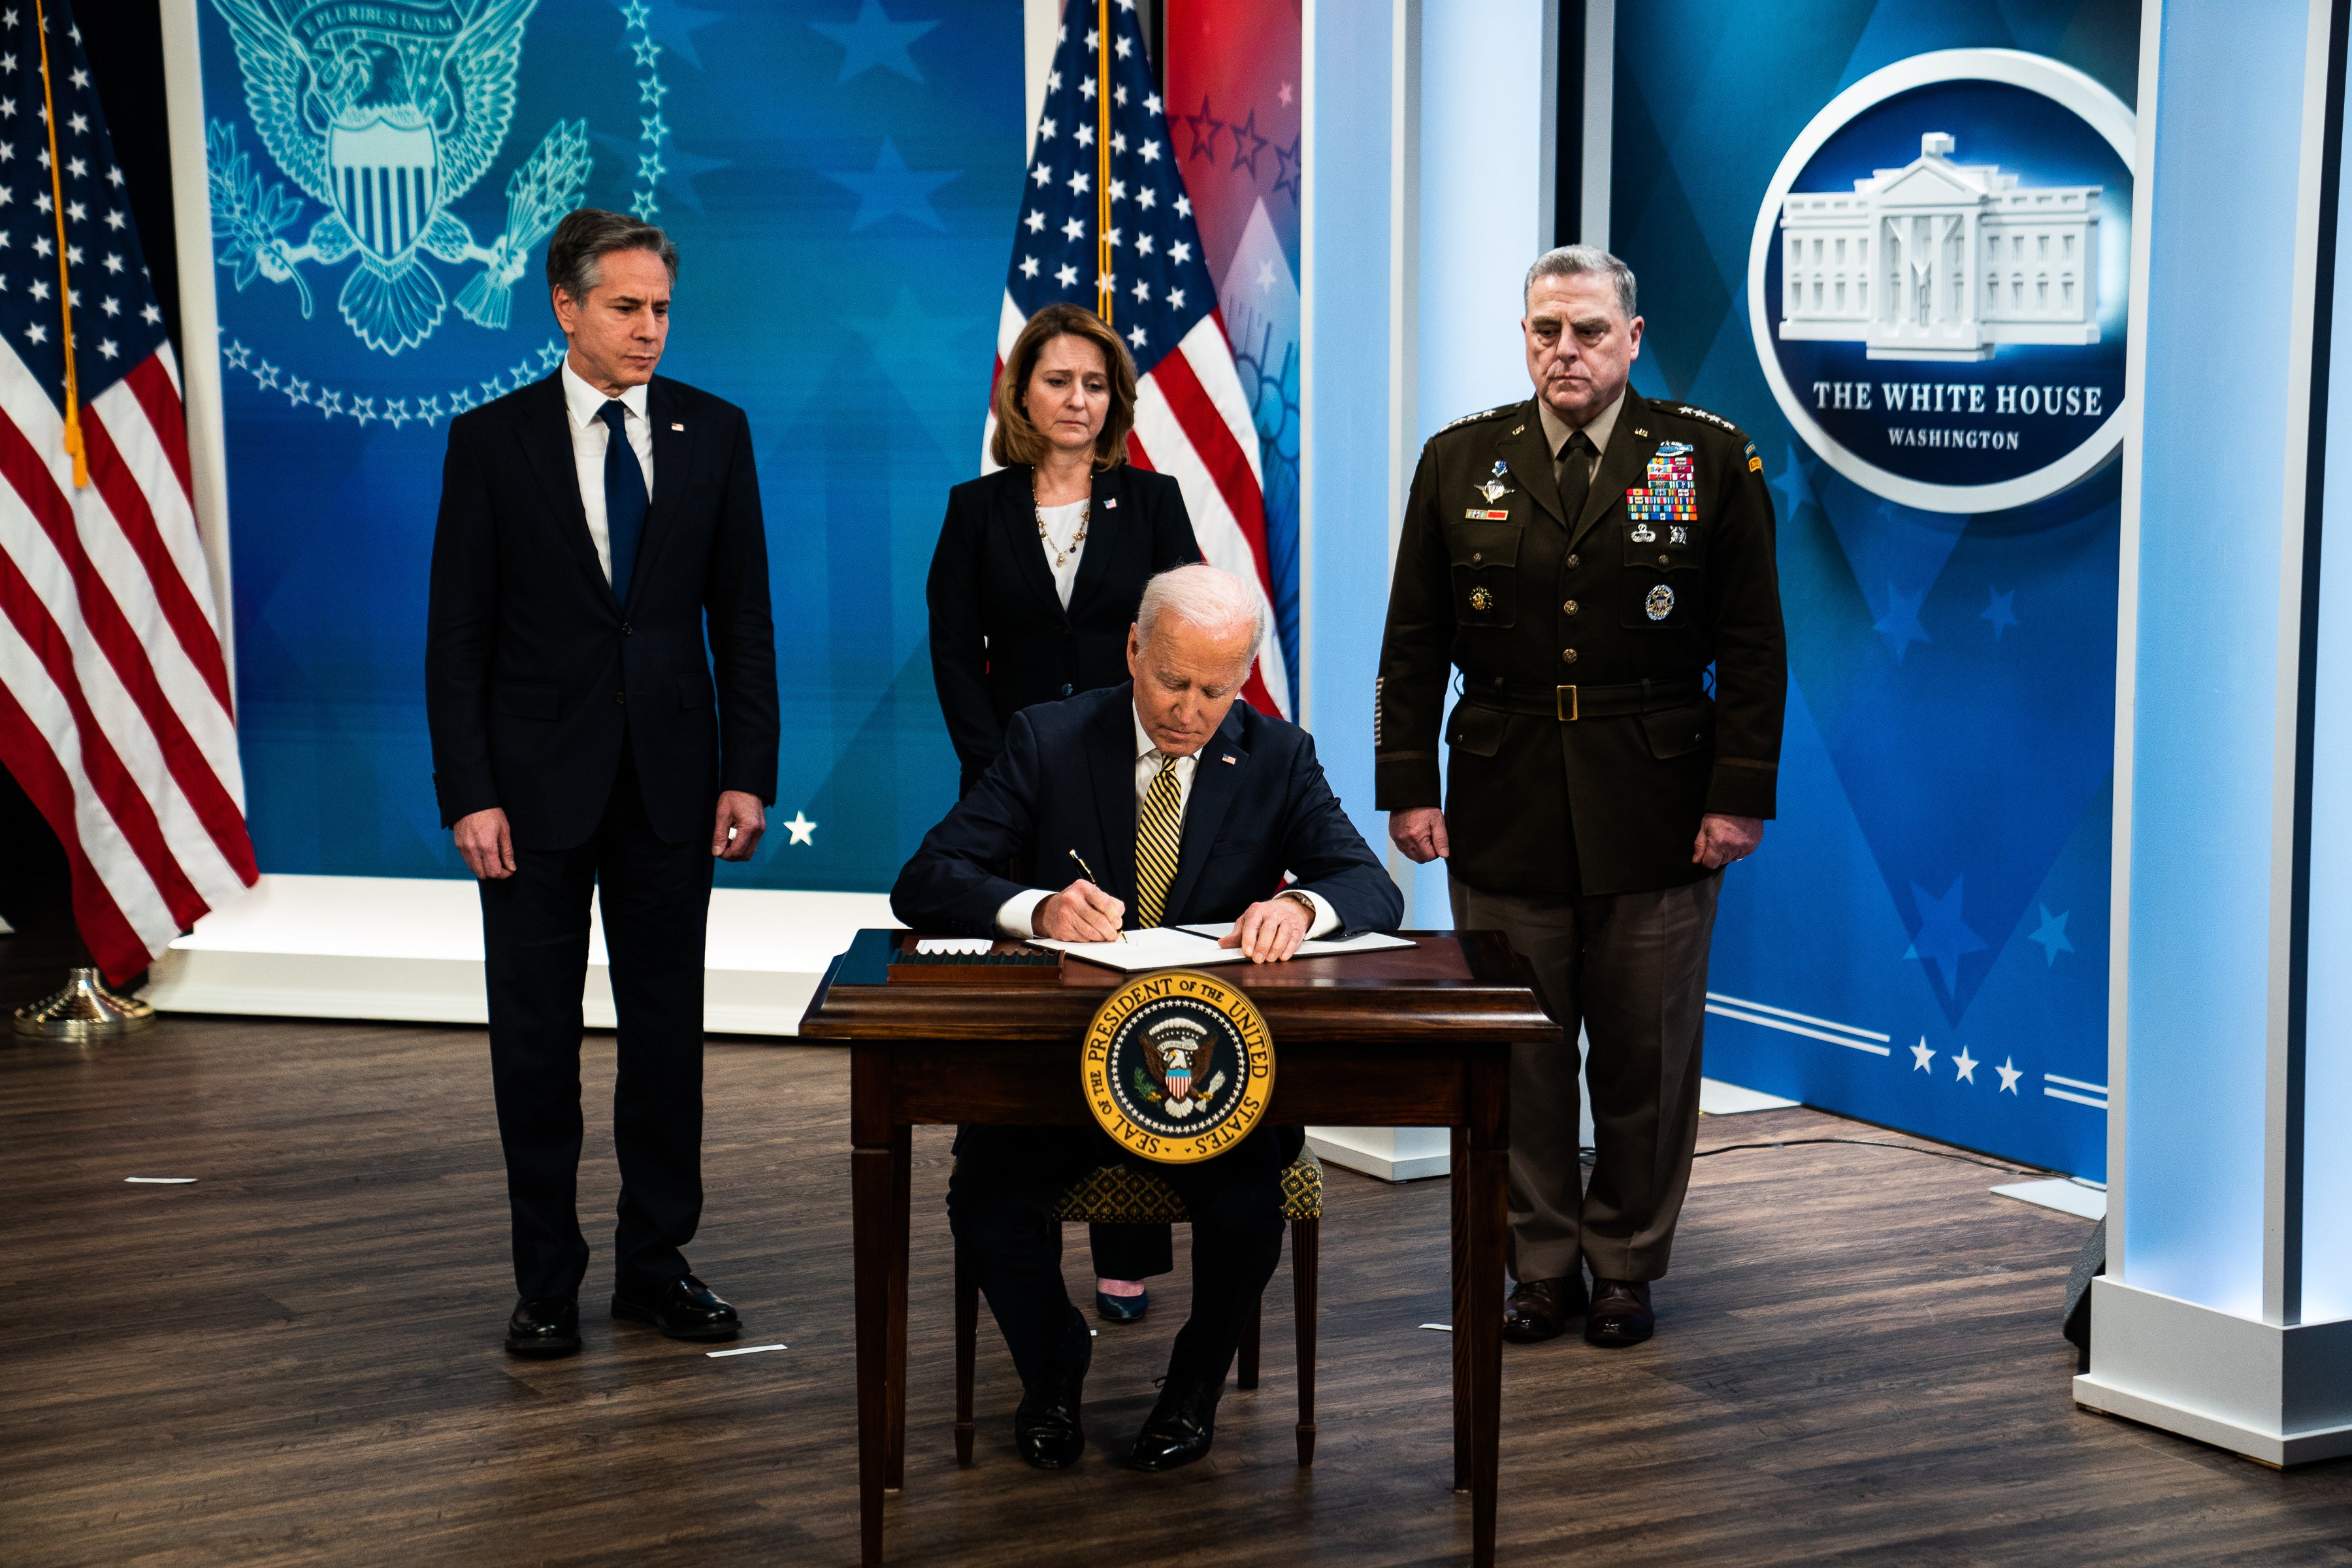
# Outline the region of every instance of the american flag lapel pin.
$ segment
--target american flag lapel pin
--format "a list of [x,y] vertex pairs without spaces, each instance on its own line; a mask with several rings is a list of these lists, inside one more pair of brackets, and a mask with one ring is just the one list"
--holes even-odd
[[1118,499],[1114,497],[1106,499],[1105,503],[1106,510],[1115,510],[1118,504]]
[[683,423],[672,422],[669,427],[673,432],[683,432],[686,427]]
[[1230,765],[1235,764],[1237,760],[1234,754],[1225,753],[1221,756],[1221,761],[1224,763]]

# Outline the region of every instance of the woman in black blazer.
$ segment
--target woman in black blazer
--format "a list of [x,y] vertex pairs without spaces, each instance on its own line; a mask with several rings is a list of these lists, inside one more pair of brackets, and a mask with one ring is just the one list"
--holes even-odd
[[1033,316],[1008,356],[996,390],[992,455],[1004,468],[952,489],[927,586],[935,686],[961,765],[961,793],[968,793],[1001,749],[1006,722],[1018,709],[1127,681],[1126,638],[1145,584],[1154,574],[1202,559],[1175,479],[1127,463],[1126,437],[1133,423],[1136,378],[1122,344],[1091,310],[1056,303]]
[[[1136,377],[1123,343],[1097,316],[1081,307],[1057,302],[1032,316],[1007,356],[994,393],[992,454],[1001,469],[952,489],[927,586],[934,684],[961,766],[960,794],[969,792],[1002,750],[1006,722],[1022,708],[1127,681],[1127,637],[1147,580],[1159,572],[1202,560],[1178,484],[1171,478],[1129,466],[1125,447],[1136,405]],[[1149,1304],[1140,1280],[1172,1269],[1171,1243],[1165,1226],[1092,1226],[1097,1312],[1114,1322],[1141,1319]]]

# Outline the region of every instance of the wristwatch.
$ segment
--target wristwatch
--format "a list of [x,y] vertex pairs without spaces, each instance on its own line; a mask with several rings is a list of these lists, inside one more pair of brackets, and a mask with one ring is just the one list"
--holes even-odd
[[1308,912],[1310,927],[1321,912],[1311,896],[1297,889],[1283,890],[1279,897],[1296,901]]

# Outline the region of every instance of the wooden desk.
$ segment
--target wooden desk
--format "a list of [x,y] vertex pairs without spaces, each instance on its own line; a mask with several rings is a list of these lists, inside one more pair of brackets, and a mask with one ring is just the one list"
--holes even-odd
[[[1414,950],[1223,969],[1255,1002],[1274,1038],[1277,1065],[1270,1125],[1450,1125],[1454,1149],[1454,1488],[1472,1496],[1474,1563],[1494,1562],[1510,1053],[1514,1044],[1559,1039],[1559,1029],[1538,1005],[1528,970],[1497,933],[1413,933]],[[984,984],[893,981],[887,964],[901,932],[865,930],[831,968],[803,1018],[800,1038],[850,1045],[862,1562],[882,1563],[884,1493],[903,1484],[910,1129],[915,1122],[1090,1126],[1077,1065],[1078,1038],[1106,993],[1128,977],[1081,961],[990,976]]]

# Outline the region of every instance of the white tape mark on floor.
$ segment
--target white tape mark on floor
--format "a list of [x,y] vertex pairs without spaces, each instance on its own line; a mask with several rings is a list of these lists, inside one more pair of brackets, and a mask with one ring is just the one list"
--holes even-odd
[[720,1358],[788,1350],[790,1346],[781,1343],[733,1348],[705,1352],[709,1358]]
[[189,1184],[197,1182],[198,1178],[184,1177],[131,1176],[124,1179],[127,1184]]

